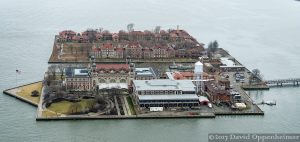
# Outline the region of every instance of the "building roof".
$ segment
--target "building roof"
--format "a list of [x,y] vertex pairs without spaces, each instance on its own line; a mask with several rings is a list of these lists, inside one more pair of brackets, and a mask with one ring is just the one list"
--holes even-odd
[[143,35],[145,33],[141,31],[133,31],[128,34],[139,35]]
[[135,68],[135,72],[137,76],[151,76],[156,77],[156,75],[151,67],[147,67],[149,68]]
[[129,70],[129,65],[127,64],[97,64],[96,67],[98,69],[103,69],[107,70],[111,69],[118,70],[122,69]]
[[132,48],[140,48],[141,47],[139,43],[137,42],[129,42],[127,45],[127,47]]
[[112,37],[114,38],[118,38],[120,36],[116,33],[113,33]]
[[233,61],[226,57],[222,58],[220,58],[220,60],[223,65],[219,66],[224,68],[225,67],[230,68],[239,67],[243,67],[245,66],[235,64]]
[[97,52],[102,50],[99,48],[93,47],[92,50],[93,52]]
[[139,100],[199,100],[199,97],[195,94],[186,94],[182,95],[138,95]]
[[199,102],[209,102],[208,98],[204,96],[199,96]]
[[169,79],[174,80],[182,80],[187,79],[193,77],[194,77],[194,73],[192,72],[180,72],[176,71],[174,72],[166,72],[166,76],[167,75]]
[[122,48],[115,48],[115,51],[124,51],[126,49]]
[[174,90],[191,91],[195,91],[195,86],[192,81],[193,80],[176,80],[162,79],[158,79],[156,80],[134,80],[133,82],[136,88],[136,90]]
[[87,77],[89,74],[89,70],[86,68],[75,68],[69,67],[68,69],[67,67],[65,73],[67,77]]
[[78,76],[81,75],[79,76],[84,75],[88,75],[88,71],[89,73],[88,69],[74,69],[74,75]]
[[194,75],[194,73],[192,72],[180,72],[183,76],[188,77],[193,77]]
[[76,33],[74,31],[70,30],[66,30],[59,32],[60,37],[61,36],[72,35],[76,35]]
[[229,91],[224,89],[226,88],[224,87],[219,85],[212,81],[207,81],[209,82],[204,82],[204,83],[208,90],[211,90],[209,91],[214,93],[212,94],[210,95],[230,95]]
[[99,48],[104,49],[114,49],[113,45],[110,43],[106,43],[104,44]]

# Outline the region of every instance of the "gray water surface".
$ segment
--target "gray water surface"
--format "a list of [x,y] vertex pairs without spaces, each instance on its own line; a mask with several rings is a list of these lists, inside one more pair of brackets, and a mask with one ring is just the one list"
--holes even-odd
[[[136,30],[154,29],[155,25],[160,25],[163,29],[174,28],[178,25],[186,30],[200,42],[207,43],[212,40],[218,40],[221,47],[228,51],[250,69],[259,68],[266,79],[300,77],[300,2],[292,0],[194,0],[187,1],[177,0],[124,0],[120,1],[114,0],[105,1],[95,0],[86,1],[82,0],[53,0],[49,1],[39,0],[0,0],[0,67],[1,71],[0,78],[0,90],[35,81],[41,80],[43,75],[47,68],[47,62],[52,50],[54,35],[65,29],[70,29],[80,32],[90,27],[95,28],[102,27],[116,33],[120,28],[125,30],[127,24],[133,22]],[[176,142],[183,141],[198,142],[207,141],[207,134],[214,132],[224,133],[235,132],[266,132],[270,133],[277,132],[300,132],[300,124],[299,120],[300,112],[300,87],[291,87],[289,88],[274,88],[269,91],[255,91],[249,92],[252,98],[258,101],[263,100],[277,100],[277,105],[272,107],[268,106],[261,106],[265,112],[265,116],[224,116],[213,119],[167,119],[137,120],[108,120],[86,121],[59,121],[39,122],[35,121],[36,108],[5,95],[0,95],[0,142],[41,141],[49,142],[56,141],[85,141],[130,142],[134,141],[145,142],[162,142],[169,141]],[[16,77],[15,70],[19,69],[23,72]]]

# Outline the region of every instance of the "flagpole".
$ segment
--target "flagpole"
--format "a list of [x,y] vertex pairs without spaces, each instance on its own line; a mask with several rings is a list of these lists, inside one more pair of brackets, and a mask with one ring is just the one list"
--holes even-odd
[[18,85],[17,76],[17,68],[15,73],[16,79],[16,87]]
[[15,70],[16,76],[16,87],[18,84],[18,75],[22,72],[20,70],[16,68],[16,72]]

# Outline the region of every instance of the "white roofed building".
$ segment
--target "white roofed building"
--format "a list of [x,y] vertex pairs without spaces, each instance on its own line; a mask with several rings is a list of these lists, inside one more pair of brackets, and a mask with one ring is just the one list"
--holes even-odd
[[149,68],[135,68],[135,79],[138,80],[148,80],[157,79],[157,76],[154,71],[151,67],[147,67]]
[[222,57],[224,58],[220,58],[220,61],[222,64],[220,67],[221,70],[224,71],[235,71],[233,72],[238,71],[242,71],[246,68],[244,66],[237,63],[231,59],[227,57]]
[[177,80],[161,79],[158,79],[154,80],[134,80],[133,83],[133,92],[135,101],[138,103],[140,107],[189,107],[198,106],[199,104],[199,99],[197,95],[196,94],[196,88],[192,81],[193,80]]

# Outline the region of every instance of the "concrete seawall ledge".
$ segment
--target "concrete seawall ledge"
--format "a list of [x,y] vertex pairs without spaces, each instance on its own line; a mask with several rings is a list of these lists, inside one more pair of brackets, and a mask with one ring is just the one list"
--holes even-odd
[[189,118],[215,118],[215,116],[212,112],[211,114],[199,115],[185,115],[179,116],[181,115],[171,116],[160,116],[156,115],[150,116],[141,116],[137,115],[129,116],[112,116],[108,115],[100,116],[73,116],[55,117],[37,117],[36,120],[38,121],[42,121],[59,120],[93,120],[110,119],[172,119]]
[[39,105],[35,103],[30,101],[30,100],[24,98],[13,94],[8,92],[9,91],[3,91],[3,93],[10,96],[18,99],[33,106],[36,107]]
[[216,116],[229,115],[262,115],[263,117],[264,113],[265,112],[243,112],[239,113],[231,112],[216,112],[215,114]]

